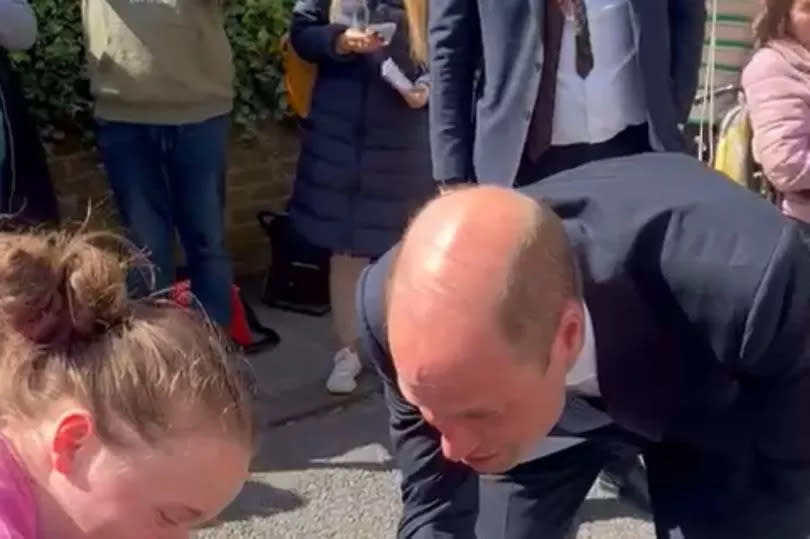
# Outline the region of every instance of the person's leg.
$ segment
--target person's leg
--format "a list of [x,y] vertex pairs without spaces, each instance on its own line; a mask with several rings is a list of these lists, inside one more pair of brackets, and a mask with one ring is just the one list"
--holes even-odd
[[567,537],[576,515],[601,469],[612,456],[612,449],[601,442],[587,441],[567,449],[518,466],[505,474],[494,476],[482,476],[479,482],[479,512],[476,528],[476,536],[489,539],[562,539]]
[[225,245],[225,190],[226,158],[229,127],[229,117],[221,116],[203,122],[174,127],[169,146],[170,157],[168,166],[169,180],[174,198],[174,215],[187,262],[192,292],[210,318],[224,328],[229,328],[231,317],[231,292],[233,281],[231,260]]
[[330,299],[335,333],[340,347],[334,358],[334,365],[325,385],[330,392],[339,394],[350,393],[356,388],[356,377],[363,368],[355,349],[355,345],[358,335],[356,316],[355,297],[356,285],[362,271],[369,263],[369,258],[355,257],[344,254],[333,254],[330,260]]
[[[173,227],[171,199],[163,167],[164,160],[160,142],[161,128],[147,125],[99,121],[97,136],[99,149],[111,188],[122,220],[132,240],[138,247],[146,250],[150,261],[154,265],[155,289],[162,290],[169,286],[173,278]],[[150,276],[143,268],[134,268],[130,278],[130,285],[135,295],[144,295],[153,291]]]
[[767,466],[763,459],[755,457],[749,447],[742,447],[739,452],[714,455],[699,452],[687,447],[675,445],[657,445],[648,449],[645,453],[657,538],[662,539],[760,539],[768,537],[783,539],[806,539],[810,537],[810,469]]

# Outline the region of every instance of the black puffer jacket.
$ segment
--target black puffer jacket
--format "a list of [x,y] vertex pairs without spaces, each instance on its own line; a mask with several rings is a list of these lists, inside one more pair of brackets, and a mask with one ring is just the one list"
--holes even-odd
[[292,224],[304,238],[314,244],[335,251],[374,258],[382,254],[398,240],[409,218],[436,190],[430,163],[427,108],[416,110],[410,108],[399,93],[382,78],[380,68],[382,62],[390,56],[411,80],[427,80],[428,74],[411,60],[405,11],[401,0],[368,0],[372,22],[397,22],[397,31],[390,45],[374,54],[342,57],[335,52],[335,40],[346,27],[328,22],[328,0],[298,0],[294,11],[291,30],[291,43],[302,57],[318,65],[318,76],[313,93],[309,118],[304,123],[304,136],[294,189],[289,208]]

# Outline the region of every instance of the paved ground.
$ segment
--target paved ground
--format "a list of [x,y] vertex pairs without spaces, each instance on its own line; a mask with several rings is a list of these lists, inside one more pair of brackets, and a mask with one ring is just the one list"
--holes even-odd
[[[254,464],[254,474],[241,495],[216,525],[199,533],[202,539],[393,539],[399,513],[396,469],[388,450],[385,412],[372,377],[366,379],[359,394],[348,400],[329,397],[321,387],[332,348],[327,319],[292,315],[279,311],[259,308],[260,317],[279,331],[284,339],[280,347],[253,360],[262,388],[262,410],[267,427],[260,452]],[[653,536],[650,525],[631,509],[595,490],[584,507],[576,538],[639,539]]]

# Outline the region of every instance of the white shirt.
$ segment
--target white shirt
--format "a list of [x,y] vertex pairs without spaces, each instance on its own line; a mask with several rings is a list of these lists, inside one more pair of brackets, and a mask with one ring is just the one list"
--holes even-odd
[[585,0],[587,10],[594,61],[594,68],[584,80],[576,71],[575,24],[572,16],[567,16],[564,24],[558,71],[552,132],[552,145],[564,145],[579,143],[597,143],[609,140],[631,125],[637,125],[647,121],[647,108],[644,99],[640,68],[637,59],[639,36],[633,10],[629,0]]
[[[585,332],[583,346],[574,364],[567,374],[566,379],[566,387],[567,391],[591,397],[600,397],[597,371],[595,339],[592,320],[587,305],[583,304],[585,315]],[[548,436],[538,443],[536,448],[520,461],[527,462],[568,448],[584,441],[584,438],[574,437]]]

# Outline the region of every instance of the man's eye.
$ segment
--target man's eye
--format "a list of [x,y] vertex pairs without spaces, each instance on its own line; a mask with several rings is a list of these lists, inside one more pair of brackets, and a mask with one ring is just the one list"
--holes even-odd
[[480,422],[489,420],[493,419],[495,414],[489,411],[485,411],[476,411],[465,414],[465,419],[475,422]]
[[158,512],[160,522],[168,526],[177,526],[178,524],[175,520],[171,519],[164,511],[160,510]]

